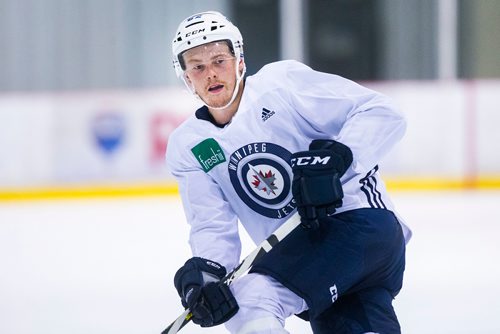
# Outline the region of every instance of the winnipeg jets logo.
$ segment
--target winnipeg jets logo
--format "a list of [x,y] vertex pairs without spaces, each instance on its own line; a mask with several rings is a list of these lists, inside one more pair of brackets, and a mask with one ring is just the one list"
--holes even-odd
[[268,172],[264,173],[262,171],[258,171],[258,173],[256,170],[253,166],[249,164],[250,169],[252,170],[254,174],[253,176],[255,180],[252,183],[257,189],[266,192],[268,196],[270,193],[275,194],[274,190],[278,190],[278,187],[276,187],[274,181],[275,183],[276,178],[270,169]]
[[228,169],[231,182],[240,199],[253,210],[264,216],[272,218],[283,218],[291,214],[295,208],[295,204],[291,192],[291,183],[292,173],[290,164],[289,164],[291,153],[282,147],[271,143],[259,142],[261,143],[252,143],[241,147],[230,155]]

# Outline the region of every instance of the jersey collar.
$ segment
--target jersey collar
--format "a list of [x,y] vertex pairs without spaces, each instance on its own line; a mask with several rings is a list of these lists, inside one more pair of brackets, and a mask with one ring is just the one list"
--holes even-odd
[[211,123],[215,126],[220,128],[224,128],[228,123],[222,124],[218,124],[210,113],[208,107],[205,105],[198,109],[195,113],[196,118],[202,120],[207,121]]

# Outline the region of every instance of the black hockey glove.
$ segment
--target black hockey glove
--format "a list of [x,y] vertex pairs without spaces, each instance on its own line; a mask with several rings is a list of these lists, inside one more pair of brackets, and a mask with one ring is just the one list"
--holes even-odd
[[193,315],[192,321],[202,327],[209,327],[219,325],[230,319],[238,310],[238,305],[233,295],[228,286],[220,281],[226,274],[226,268],[216,262],[198,257],[193,257],[186,262],[176,273],[174,279],[174,284],[181,298],[182,305],[190,310]]
[[336,209],[342,206],[343,191],[340,179],[352,163],[353,159],[351,150],[344,144],[331,140],[313,140],[309,147],[309,151],[298,152],[291,155],[291,162],[293,174],[292,188],[292,192],[301,218],[301,222],[304,227],[315,229],[319,227],[319,220],[334,213]]

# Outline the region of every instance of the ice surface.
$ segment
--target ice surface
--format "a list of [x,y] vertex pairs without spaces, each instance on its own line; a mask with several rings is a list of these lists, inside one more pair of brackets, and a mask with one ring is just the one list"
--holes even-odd
[[[51,201],[0,203],[0,334],[105,334],[116,333],[158,334],[183,311],[172,283],[174,272],[190,255],[186,240],[188,232],[179,198],[174,197],[149,198]],[[404,288],[395,301],[395,306],[402,325],[403,333],[500,333],[500,323],[497,318],[500,314],[500,244],[497,239],[500,231],[500,192],[459,192],[433,193],[395,193],[393,198],[401,214],[412,228],[414,235],[407,249],[407,267]],[[287,329],[292,333],[311,333],[307,324],[296,318],[287,320]],[[201,329],[189,323],[180,333],[222,333],[224,328]],[[245,237],[243,256],[254,248],[249,239]]]

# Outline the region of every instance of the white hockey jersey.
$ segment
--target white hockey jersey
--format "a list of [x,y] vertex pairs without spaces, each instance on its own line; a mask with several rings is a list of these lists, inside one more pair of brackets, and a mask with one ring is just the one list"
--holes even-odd
[[[380,208],[395,211],[378,172],[378,162],[403,136],[406,126],[403,116],[393,107],[388,98],[342,77],[315,71],[305,65],[295,61],[281,61],[264,66],[258,73],[247,78],[239,108],[231,122],[221,127],[213,123],[206,107],[202,107],[170,135],[166,156],[167,165],[178,182],[187,221],[191,225],[190,244],[194,256],[199,256],[217,261],[230,270],[239,263],[241,247],[237,224],[238,218],[255,243],[260,243],[287,219],[296,210],[291,191],[292,170],[290,164],[290,155],[295,152],[306,150],[313,139],[333,139],[350,147],[353,153],[354,162],[341,179],[344,193],[343,205],[337,212],[361,208]],[[401,221],[407,241],[411,233]]]

